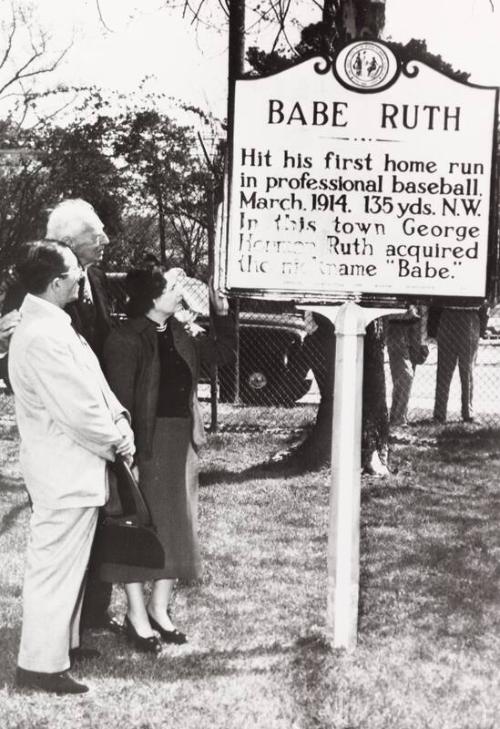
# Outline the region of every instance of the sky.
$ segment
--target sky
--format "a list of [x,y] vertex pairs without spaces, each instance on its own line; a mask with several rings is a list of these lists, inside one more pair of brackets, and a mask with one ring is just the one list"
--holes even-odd
[[[55,72],[42,78],[44,83],[93,84],[127,93],[136,88],[145,76],[154,74],[155,78],[149,82],[149,87],[202,107],[220,118],[226,116],[227,78],[227,38],[225,32],[204,28],[197,28],[187,19],[182,18],[181,7],[171,10],[157,10],[161,0],[100,0],[102,17],[109,31],[100,22],[95,0],[37,0],[35,4],[40,24],[51,32],[53,48],[63,48],[73,36],[73,45],[63,62]],[[490,0],[387,0],[385,36],[404,42],[413,37],[426,39],[430,50],[440,54],[456,67],[471,73],[471,81],[486,85],[500,85],[500,0],[496,12],[492,11]],[[314,3],[303,0],[295,0],[298,16],[303,23],[317,19],[300,9],[314,7]],[[253,36],[247,41],[265,46],[269,39]],[[0,0],[0,16],[9,10],[9,0]],[[218,7],[217,0],[206,0],[214,9]],[[252,16],[248,15],[248,26],[254,22]]]
[[[449,0],[387,0],[387,20],[385,32],[396,40],[404,41],[413,38],[422,38],[427,40],[429,50],[441,55],[456,68],[470,73],[472,82],[484,85],[500,86],[500,0]],[[491,9],[496,5],[496,10]]]

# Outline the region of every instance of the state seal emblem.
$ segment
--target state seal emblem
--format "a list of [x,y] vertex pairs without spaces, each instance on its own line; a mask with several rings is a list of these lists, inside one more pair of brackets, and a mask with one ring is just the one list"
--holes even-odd
[[344,66],[346,74],[354,86],[365,88],[373,88],[382,85],[386,79],[389,69],[389,59],[384,47],[368,42],[361,42],[352,46],[347,54],[344,62]]
[[335,63],[334,71],[339,79],[345,86],[362,92],[379,91],[385,88],[393,82],[398,73],[398,64],[391,50],[383,44],[372,41],[357,41],[350,44],[339,53]]

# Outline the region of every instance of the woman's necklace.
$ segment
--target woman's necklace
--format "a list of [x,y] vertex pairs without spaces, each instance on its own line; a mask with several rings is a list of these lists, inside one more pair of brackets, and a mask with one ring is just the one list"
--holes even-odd
[[152,322],[155,326],[155,328],[158,333],[162,333],[166,331],[168,324],[168,317],[163,323],[159,323],[153,319],[149,317],[147,317],[151,323]]

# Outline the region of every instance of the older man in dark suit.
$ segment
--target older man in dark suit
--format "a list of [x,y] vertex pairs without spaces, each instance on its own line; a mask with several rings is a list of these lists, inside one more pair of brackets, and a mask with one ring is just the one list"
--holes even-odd
[[67,244],[77,257],[85,275],[80,284],[78,299],[67,306],[66,310],[71,316],[73,327],[88,341],[96,355],[100,358],[104,342],[111,328],[110,307],[105,273],[97,266],[102,260],[105,247],[109,242],[103,224],[90,204],[80,199],[64,200],[52,210],[48,218],[46,238],[61,241]]
[[[70,199],[62,202],[53,209],[49,216],[47,224],[46,238],[64,241],[75,254],[84,270],[84,276],[80,282],[78,299],[67,306],[66,311],[71,316],[73,327],[87,340],[97,357],[101,359],[104,342],[112,326],[109,298],[105,273],[97,266],[102,260],[105,247],[109,242],[102,222],[91,205],[82,199]],[[91,554],[87,586],[82,611],[81,624],[82,630],[95,628],[117,630],[118,626],[108,613],[112,590],[112,586],[99,580],[93,554]]]
[[[69,199],[61,202],[50,213],[47,224],[46,238],[66,243],[75,254],[86,275],[80,284],[77,301],[69,303],[65,309],[70,314],[73,327],[85,338],[99,359],[104,342],[112,326],[109,310],[110,306],[105,273],[97,266],[102,260],[104,249],[109,242],[102,222],[91,205],[82,199]],[[23,301],[26,293],[22,284],[18,283],[10,287],[6,294],[2,308],[2,315],[18,310]],[[13,324],[9,319],[6,324]]]

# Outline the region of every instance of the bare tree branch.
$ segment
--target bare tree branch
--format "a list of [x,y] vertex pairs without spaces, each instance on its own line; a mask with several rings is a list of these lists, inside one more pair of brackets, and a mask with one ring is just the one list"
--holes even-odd
[[114,32],[107,24],[104,19],[101,8],[100,1],[101,0],[96,0],[96,5],[99,18],[100,22],[107,32],[112,33]]
[[16,71],[10,79],[5,82],[3,86],[0,87],[0,97],[8,87],[23,79],[49,73],[56,68],[73,45],[72,41],[50,65],[43,68],[37,68],[31,71],[24,73],[24,71],[28,68],[39,58],[43,55],[42,50],[35,53]]
[[13,13],[11,29],[7,42],[4,54],[0,63],[0,69],[2,68],[8,59],[11,53],[13,39],[16,32],[17,26],[16,18],[15,13]]
[[[73,40],[62,50],[57,48],[51,49],[52,38],[43,27],[39,27],[32,7],[16,0],[11,0],[11,17],[2,24],[1,29],[4,40],[4,46],[0,60],[0,97],[3,101],[11,99],[22,99],[10,113],[13,122],[19,126],[25,123],[29,112],[33,112],[35,101],[45,95],[35,93],[35,78],[51,73],[63,60],[73,45]],[[62,107],[66,107],[66,101]]]
[[280,36],[282,35],[291,51],[296,52],[293,45],[289,39],[286,30],[286,21],[290,8],[291,0],[278,0],[278,3],[270,3],[275,14],[278,25],[278,32],[275,37],[271,51],[275,51],[279,41]]
[[23,71],[28,68],[31,64],[35,62],[38,57],[40,57],[41,53],[34,52],[32,56],[30,56],[26,62],[14,73],[12,77],[5,82],[3,86],[0,86],[0,95],[10,86],[20,79],[24,78]]
[[43,116],[39,116],[37,121],[32,128],[36,128],[42,124],[44,124],[58,115],[63,111],[73,105],[78,97],[78,93],[75,93],[72,98],[61,106],[59,106],[56,110],[49,114],[44,114]]
[[225,4],[224,0],[217,0],[218,3],[223,12],[228,16],[229,14],[229,8],[226,1],[226,3]]
[[198,20],[201,12],[201,10],[205,2],[205,0],[200,0],[197,10],[195,12],[192,8],[191,11],[193,15],[192,22],[193,25]]

